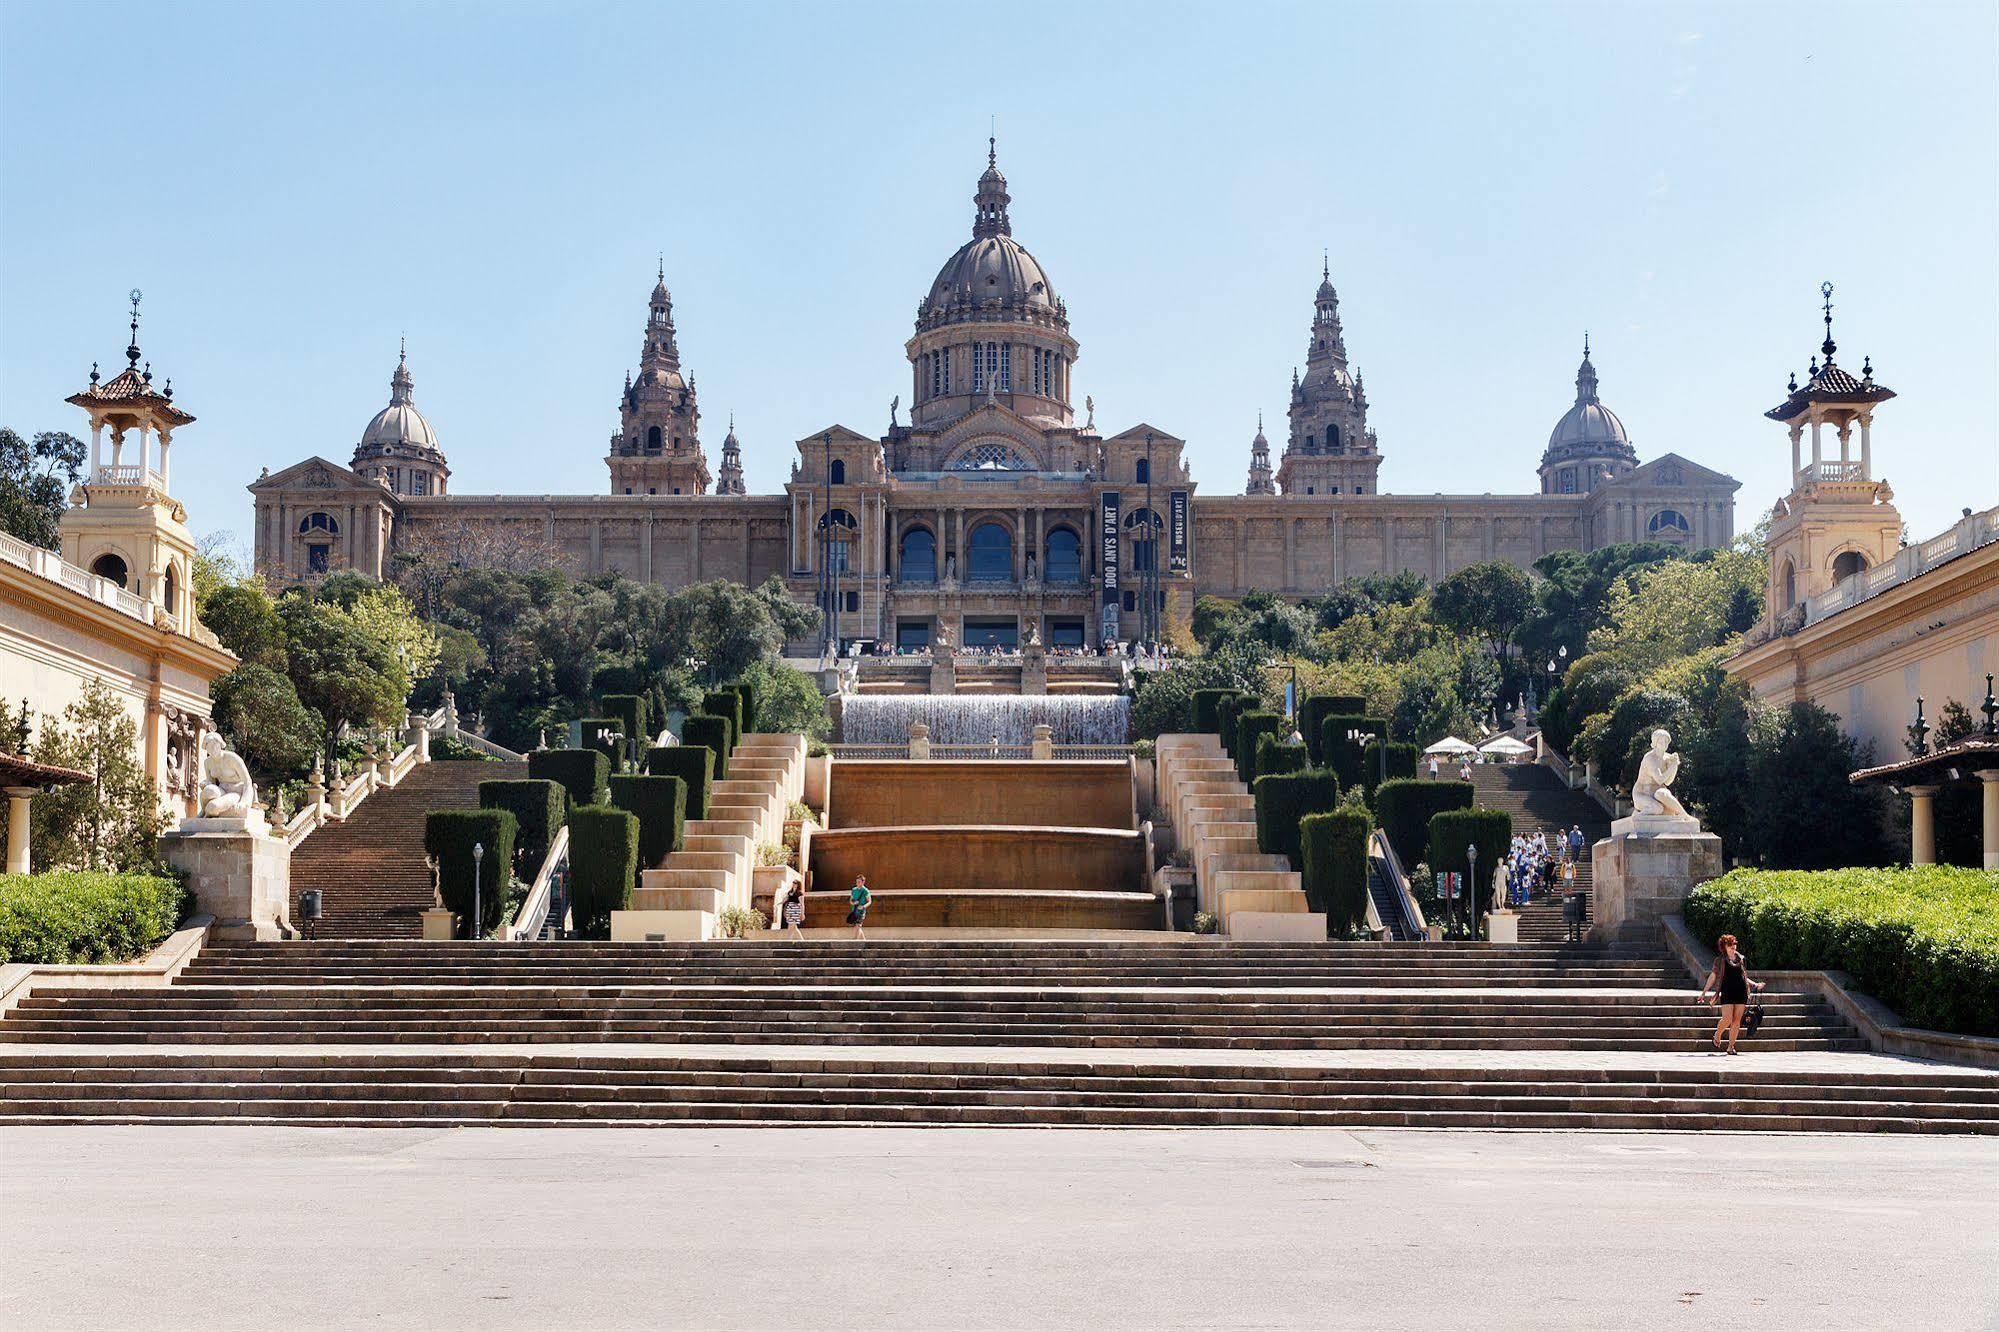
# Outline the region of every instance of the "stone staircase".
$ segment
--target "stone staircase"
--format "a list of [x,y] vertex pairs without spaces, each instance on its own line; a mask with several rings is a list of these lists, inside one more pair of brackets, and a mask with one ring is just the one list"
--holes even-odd
[[[1472,768],[1476,805],[1509,813],[1516,834],[1531,836],[1537,831],[1545,832],[1552,846],[1558,831],[1565,834],[1571,826],[1581,825],[1585,839],[1584,853],[1577,867],[1574,888],[1584,893],[1586,905],[1590,902],[1593,882],[1590,847],[1609,834],[1609,817],[1596,801],[1584,792],[1571,790],[1554,772],[1538,764],[1479,764]],[[1567,938],[1561,898],[1565,890],[1560,888],[1552,895],[1537,894],[1520,914],[1519,937],[1524,942],[1552,942]]]
[[1178,846],[1191,851],[1199,909],[1216,915],[1222,934],[1245,939],[1325,939],[1325,914],[1310,912],[1298,875],[1283,856],[1261,853],[1256,834],[1254,797],[1238,777],[1217,736],[1210,734],[1161,735],[1155,744],[1159,802],[1171,820]]
[[630,910],[612,913],[612,938],[622,940],[700,940],[716,937],[718,915],[727,907],[751,907],[757,845],[781,842],[789,803],[802,797],[807,744],[803,735],[745,734],[730,754],[726,777],[713,783],[706,818],[687,822],[682,850],[671,853],[660,868],[643,871]]
[[419,938],[421,930],[419,913],[433,905],[433,882],[423,849],[425,818],[432,810],[477,808],[480,781],[526,777],[525,762],[462,760],[420,763],[396,786],[375,790],[344,822],[324,824],[297,846],[290,860],[291,920],[300,922],[299,894],[309,889],[319,889],[323,908],[318,934],[324,939]]

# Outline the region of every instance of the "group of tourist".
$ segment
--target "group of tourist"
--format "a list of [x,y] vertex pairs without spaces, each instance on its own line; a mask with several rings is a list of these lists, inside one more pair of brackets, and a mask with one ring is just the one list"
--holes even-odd
[[[780,896],[774,908],[777,919],[774,928],[779,924],[795,938],[803,940],[802,927],[805,916],[805,889],[802,881],[794,881]],[[845,922],[854,927],[854,937],[858,940],[865,940],[865,918],[872,904],[872,894],[864,875],[858,875],[849,895],[850,908]]]
[[1585,838],[1578,824],[1566,832],[1556,829],[1552,841],[1545,830],[1538,830],[1531,835],[1517,834],[1512,838],[1497,895],[1501,905],[1515,908],[1527,906],[1537,891],[1544,895],[1555,891],[1557,883],[1573,884],[1576,867],[1585,851]]

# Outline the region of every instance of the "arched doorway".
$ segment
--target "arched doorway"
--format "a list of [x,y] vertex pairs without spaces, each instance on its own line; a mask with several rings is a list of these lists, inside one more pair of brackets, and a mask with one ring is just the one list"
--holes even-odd
[[125,559],[114,553],[106,553],[98,557],[91,565],[91,572],[114,583],[122,589],[128,586],[129,571]]

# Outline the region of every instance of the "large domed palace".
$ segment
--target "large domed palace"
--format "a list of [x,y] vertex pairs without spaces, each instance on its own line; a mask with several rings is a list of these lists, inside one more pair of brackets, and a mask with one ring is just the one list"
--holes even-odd
[[1736,480],[1670,453],[1641,464],[1623,422],[1602,400],[1586,342],[1572,404],[1550,433],[1534,493],[1400,496],[1379,489],[1382,455],[1361,373],[1350,363],[1330,268],[1322,265],[1302,373],[1293,368],[1287,440],[1274,465],[1259,421],[1243,494],[1197,493],[1177,435],[1142,421],[1105,436],[1087,396],[1078,414],[1072,374],[1081,349],[1049,270],[1013,235],[1008,184],[991,147],[974,196],[972,235],[943,264],[921,297],[905,353],[910,367],[908,420],[875,437],[835,424],[801,436],[783,494],[747,495],[733,423],[712,473],[701,438],[696,382],[683,368],[663,264],[650,296],[639,363],[618,399],[607,495],[455,495],[440,436],[416,407],[406,358],[392,374],[390,402],[364,428],[347,467],[317,456],[255,481],[257,563],[279,577],[305,577],[349,567],[380,577],[398,550],[512,546],[559,557],[581,576],[613,571],[670,587],[717,577],[757,583],[779,575],[800,599],[837,610],[841,640],[923,647],[943,631],[961,645],[1009,647],[1034,634],[1054,648],[1158,637],[1168,621],[1187,619],[1197,595],[1314,594],[1349,576],[1410,570],[1432,578],[1498,558],[1526,565],[1548,552],[1654,538],[1700,548],[1730,541]]

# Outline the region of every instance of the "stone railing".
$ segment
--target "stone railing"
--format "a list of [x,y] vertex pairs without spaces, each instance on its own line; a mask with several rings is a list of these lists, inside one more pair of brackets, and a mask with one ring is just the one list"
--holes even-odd
[[1588,795],[1614,819],[1628,812],[1616,792],[1599,781],[1591,764],[1578,765],[1547,743],[1544,736],[1537,736],[1538,762],[1559,777],[1569,789],[1581,791]]
[[444,735],[500,759],[519,760],[521,755],[462,728],[453,698],[447,694],[444,704],[427,714],[408,714],[399,734],[406,740],[401,749],[391,749],[386,740],[371,740],[352,774],[343,774],[337,766],[330,775],[317,765],[308,780],[305,804],[282,825],[281,836],[294,849],[314,831],[328,822],[344,822],[374,791],[399,785],[417,766],[431,761],[430,746],[433,736]]
[[1407,876],[1392,845],[1378,829],[1369,834],[1369,853],[1381,860],[1386,877],[1395,894],[1397,902],[1406,923],[1418,939],[1429,938],[1429,928],[1425,917],[1409,888]]
[[1808,626],[1860,603],[1951,560],[1999,540],[1999,506],[1964,517],[1950,529],[1927,541],[1902,548],[1892,559],[1844,579],[1830,589],[1804,603],[1803,623]]
[[150,603],[113,582],[63,560],[54,552],[37,547],[6,533],[0,533],[0,559],[26,569],[39,576],[57,583],[140,621],[151,623],[153,609]]
[[[930,743],[917,753],[910,744],[891,745],[837,744],[829,747],[835,760],[884,760],[889,759],[974,760],[981,759],[1032,760],[1038,758],[1033,745],[1001,744],[944,744]],[[1125,761],[1132,756],[1132,745],[1050,745],[1045,758],[1059,760]]]
[[566,880],[569,870],[569,830],[566,825],[557,831],[540,868],[512,923],[506,928],[503,938],[514,941],[526,941],[538,938],[550,916],[557,886]]

